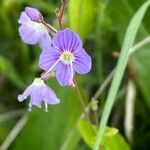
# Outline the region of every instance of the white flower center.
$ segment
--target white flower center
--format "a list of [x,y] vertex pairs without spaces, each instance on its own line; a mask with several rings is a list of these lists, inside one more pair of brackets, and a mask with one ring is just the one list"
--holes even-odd
[[72,53],[68,51],[66,51],[62,53],[60,59],[66,64],[72,63],[74,61],[74,57]]
[[40,85],[44,84],[44,81],[39,78],[35,78],[33,83],[36,85]]

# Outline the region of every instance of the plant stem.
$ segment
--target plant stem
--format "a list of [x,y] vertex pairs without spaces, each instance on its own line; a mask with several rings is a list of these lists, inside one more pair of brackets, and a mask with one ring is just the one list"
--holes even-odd
[[98,128],[99,123],[98,116],[98,110],[93,110],[95,123]]
[[11,144],[15,139],[16,137],[22,129],[26,123],[28,119],[28,117],[26,113],[17,123],[9,134],[4,141],[0,146],[0,150],[7,150]]
[[0,117],[0,122],[8,120],[8,119],[22,115],[24,112],[24,110],[15,110],[15,111],[4,113],[6,114],[1,114]]
[[129,142],[132,142],[133,138],[132,140],[133,137],[132,136],[133,127],[134,121],[133,123],[134,110],[134,106],[136,95],[136,89],[135,84],[133,80],[129,79],[127,89],[127,93],[125,101],[125,114],[124,119],[125,117],[124,122],[124,128],[126,136]]
[[57,31],[54,27],[47,23],[43,21],[42,20],[42,24],[46,26],[49,30],[50,31],[55,32],[53,33],[57,33]]
[[84,114],[88,122],[91,124],[90,118],[88,112],[86,110],[86,106],[83,99],[81,92],[78,85],[77,81],[75,79],[75,88],[77,92],[78,98],[79,103]]
[[107,77],[104,81],[100,86],[99,88],[93,97],[93,98],[97,100],[99,97],[101,95],[108,85],[113,77],[113,76],[115,72],[115,68],[114,68]]
[[78,100],[84,115],[88,123],[90,129],[94,136],[95,135],[96,135],[95,131],[92,126],[92,125],[88,112],[86,108],[86,106],[84,102],[84,99],[83,98],[80,90],[76,80],[75,81],[75,88],[77,92],[78,98]]
[[[115,72],[115,68],[114,68],[107,77],[104,81],[100,86],[99,88],[93,97],[93,98],[97,100],[101,94],[102,94],[106,87],[107,85],[108,87],[108,85],[113,77],[113,76]],[[150,43],[150,36],[147,37],[143,39],[143,40],[139,42],[130,49],[130,55],[132,55],[139,49],[145,45],[149,43]]]
[[150,43],[150,36],[149,36],[145,38],[134,46],[130,49],[130,55],[131,55],[136,52],[136,50],[140,49],[140,48],[149,43]]
[[57,17],[60,28],[61,29],[63,29],[62,20],[65,8],[65,7],[69,0],[61,0],[61,5],[60,9],[57,9],[56,12],[56,17]]

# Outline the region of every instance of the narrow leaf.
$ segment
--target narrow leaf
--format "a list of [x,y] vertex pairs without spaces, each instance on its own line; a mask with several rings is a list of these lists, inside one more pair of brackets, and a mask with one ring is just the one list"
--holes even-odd
[[98,150],[106,124],[111,111],[113,105],[119,88],[123,75],[127,62],[129,55],[129,50],[132,46],[133,44],[138,30],[141,22],[146,11],[150,4],[150,1],[146,1],[139,9],[135,15],[133,17],[127,29],[127,31],[125,36],[118,63],[117,65],[115,74],[110,88],[106,102],[104,109],[102,113],[102,117],[100,123],[100,125],[97,136],[94,148],[94,150]]

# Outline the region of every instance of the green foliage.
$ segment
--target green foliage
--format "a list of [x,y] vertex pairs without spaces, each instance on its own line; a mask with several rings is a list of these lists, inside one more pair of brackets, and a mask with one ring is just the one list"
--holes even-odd
[[112,128],[106,127],[104,132],[104,136],[103,134],[102,140],[101,147],[105,149],[106,150],[130,150],[130,147],[129,146],[121,135],[116,128]]
[[69,3],[69,9],[68,7],[69,14],[68,12],[70,27],[75,31],[84,39],[85,39],[87,35],[91,30],[94,26],[94,22],[96,15],[96,13],[94,13],[98,10],[96,9],[97,7],[97,0],[93,1],[89,0],[71,0]]
[[[107,150],[128,150],[130,149],[128,145],[118,131],[118,130],[114,128],[106,127],[102,138],[101,148]],[[97,127],[94,125],[89,124],[87,121],[83,120],[79,120],[78,123],[78,128],[79,132],[84,140],[89,146],[89,147],[93,148],[94,146],[95,138],[96,140]]]
[[137,33],[142,20],[145,13],[150,4],[150,1],[146,1],[139,9],[133,17],[127,29],[121,50],[120,56],[117,64],[115,73],[113,79],[106,101],[104,109],[102,113],[102,117],[99,128],[95,144],[94,149],[97,150],[99,149],[100,141],[101,141],[104,130],[105,127],[108,119],[117,94],[121,81],[122,80],[124,71],[129,57],[130,48],[132,47]]
[[89,147],[93,148],[93,147],[95,140],[96,136],[97,128],[96,126],[88,123],[87,121],[83,120],[80,119],[78,122],[78,128],[79,132],[84,140],[89,146]]
[[[114,0],[110,2],[108,8],[111,14],[110,13],[112,20],[112,25],[116,28],[118,32],[117,33],[120,44],[121,46],[126,27],[128,23],[135,11],[135,6],[137,9],[137,5],[141,5],[144,0],[139,1],[135,2],[137,3],[128,1],[120,0],[122,1]],[[136,77],[141,90],[145,97],[145,99],[148,105],[150,106],[150,99],[149,101],[150,94],[149,90],[150,84],[149,76],[150,70],[149,60],[150,54],[148,50],[150,48],[149,44],[141,48],[132,56],[131,60],[132,64],[132,68],[134,73]],[[139,31],[139,33],[136,38],[136,42],[137,42],[143,39],[149,35],[149,28],[147,19],[144,19]],[[146,14],[147,17],[149,14],[149,10]],[[126,16],[127,17],[122,17],[122,16]],[[123,9],[118,9],[121,8]],[[116,8],[117,6],[117,10]],[[146,70],[145,68],[146,66]]]
[[23,88],[24,86],[24,84],[19,75],[16,71],[12,64],[11,64],[9,60],[1,56],[0,57],[0,73],[4,76],[9,79],[16,85],[20,88]]
[[[122,45],[125,33],[130,20],[137,10],[146,0],[75,0],[70,0],[67,6],[63,22],[65,27],[68,27],[68,21],[69,23],[69,27],[78,33],[84,40],[84,48],[92,57],[93,62],[92,71],[86,75],[80,76],[79,81],[80,88],[84,96],[84,100],[89,103],[88,99],[94,95],[100,85],[115,66],[117,58],[113,58],[111,54],[114,51],[119,50]],[[60,6],[60,1],[52,0],[1,0],[0,3],[0,113],[10,112],[14,110],[21,109],[27,110],[27,102],[21,103],[17,102],[17,95],[24,90],[24,88],[32,82],[35,77],[39,76],[41,72],[37,63],[41,51],[38,46],[30,46],[22,42],[18,34],[18,20],[20,13],[26,5],[36,7],[43,13],[46,20],[52,25],[58,24],[55,15],[55,9]],[[34,107],[31,113],[28,113],[29,119],[25,126],[14,140],[9,149],[16,150],[32,149],[41,150],[86,150],[93,147],[95,141],[97,129],[93,123],[90,127],[86,121],[80,119],[81,111],[75,91],[73,88],[60,88],[56,80],[50,79],[49,85],[54,89],[61,101],[60,105],[54,106],[49,106],[49,113],[45,113],[44,110],[39,110]],[[149,149],[150,130],[149,126],[150,122],[149,116],[150,100],[150,81],[149,77],[150,71],[150,58],[149,44],[148,44],[138,50],[130,59],[130,68],[133,74],[130,74],[129,68],[122,83],[123,94],[117,94],[119,97],[114,110],[110,117],[109,126],[115,126],[115,128],[110,128],[106,127],[102,138],[101,147],[102,149],[111,150],[128,150],[130,146],[134,149]],[[124,114],[124,99],[126,91],[126,83],[129,78],[135,81],[137,92],[135,104],[134,117],[133,144],[132,142],[128,147],[123,130]],[[3,142],[19,118],[15,117],[0,123],[0,144]],[[150,11],[148,11],[144,18],[134,43],[135,44],[149,35],[150,29],[150,23],[149,19]],[[101,114],[104,101],[108,92],[107,88],[99,101],[99,114]],[[139,16],[135,25],[127,37],[126,40],[131,44],[133,39],[134,34],[132,33],[140,20]],[[94,119],[93,112],[89,112],[92,124]],[[117,112],[117,116],[119,116],[115,122],[116,116],[115,110]],[[126,50],[131,46],[127,45]]]

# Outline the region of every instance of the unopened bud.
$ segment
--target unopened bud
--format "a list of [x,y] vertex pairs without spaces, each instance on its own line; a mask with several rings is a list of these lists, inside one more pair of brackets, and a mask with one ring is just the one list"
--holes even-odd
[[25,10],[26,13],[30,19],[34,21],[41,22],[43,20],[43,16],[42,15],[38,10],[38,9],[30,7],[26,7]]
[[98,101],[96,99],[92,98],[91,103],[91,107],[93,111],[99,110],[98,109]]

